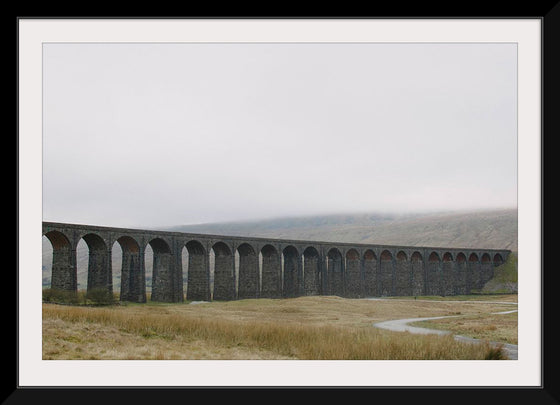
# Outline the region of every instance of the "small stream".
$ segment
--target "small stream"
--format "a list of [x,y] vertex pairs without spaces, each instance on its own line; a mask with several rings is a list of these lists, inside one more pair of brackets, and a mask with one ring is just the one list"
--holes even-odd
[[[411,323],[422,321],[434,320],[446,318],[459,317],[464,315],[452,315],[450,316],[427,317],[421,318],[410,318],[391,320],[376,323],[372,326],[387,330],[401,332],[405,332],[405,331],[416,334],[430,334],[445,335],[453,333],[448,331],[432,329],[408,325]],[[495,346],[502,345],[505,352],[510,360],[518,360],[518,346],[516,345],[496,342],[489,342],[490,344]],[[460,335],[454,335],[454,339],[458,341],[472,343],[482,343],[484,340],[472,338]],[[507,314],[517,312],[518,310],[514,310],[491,313],[494,314]],[[517,303],[510,303],[500,302],[500,304],[512,304],[517,305]],[[490,303],[496,304],[498,302],[488,301]]]

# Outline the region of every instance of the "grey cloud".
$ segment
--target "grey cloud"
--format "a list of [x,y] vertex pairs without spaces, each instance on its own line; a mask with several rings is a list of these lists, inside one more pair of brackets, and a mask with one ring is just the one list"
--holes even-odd
[[44,50],[43,219],[117,226],[154,226],[331,212],[469,208],[516,206],[517,169],[516,96],[516,46],[511,44],[46,44]]

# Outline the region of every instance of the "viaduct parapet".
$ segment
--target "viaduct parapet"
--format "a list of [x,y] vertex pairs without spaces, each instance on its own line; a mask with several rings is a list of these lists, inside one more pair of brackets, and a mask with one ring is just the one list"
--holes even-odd
[[[112,250],[115,243],[119,243],[122,253],[120,297],[122,301],[147,302],[145,252],[149,244],[153,252],[151,301],[180,302],[186,300],[230,300],[250,298],[276,298],[318,295],[333,295],[351,298],[383,296],[449,295],[468,294],[474,289],[480,288],[494,275],[494,267],[506,261],[511,250],[382,245],[242,237],[106,227],[64,223],[42,222],[42,234],[50,240],[53,250],[51,289],[77,291],[77,245],[82,238],[89,248],[87,290],[102,288],[112,293]],[[182,263],[183,249],[188,251],[188,263]],[[187,274],[186,289],[183,285],[184,270]]]

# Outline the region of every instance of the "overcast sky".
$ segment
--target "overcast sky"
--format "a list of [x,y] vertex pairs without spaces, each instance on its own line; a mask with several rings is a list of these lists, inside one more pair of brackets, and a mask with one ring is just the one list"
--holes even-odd
[[43,62],[43,220],[136,228],[344,212],[399,212],[517,207],[516,44],[44,44]]

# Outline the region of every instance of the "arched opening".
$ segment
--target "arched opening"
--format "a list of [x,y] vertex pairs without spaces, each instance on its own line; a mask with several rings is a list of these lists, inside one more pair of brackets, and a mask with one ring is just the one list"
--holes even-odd
[[443,254],[442,273],[442,295],[445,296],[454,295],[454,263],[452,255],[449,251]]
[[377,258],[373,250],[369,249],[364,253],[363,260],[364,258],[364,293],[366,297],[377,296],[379,295],[377,288],[378,284],[377,279]]
[[441,261],[439,256],[436,252],[432,252],[429,256],[428,261],[427,282],[427,286],[426,290],[428,295],[441,295],[442,287]]
[[263,259],[262,250],[257,250],[257,260],[258,278],[259,282],[258,291],[258,296],[262,298],[262,273]]
[[262,261],[261,262],[261,277],[262,281],[261,290],[261,296],[265,298],[280,298],[282,294],[281,263],[281,258],[277,250],[274,246],[268,244],[262,247],[261,252]]
[[408,260],[407,254],[403,251],[399,251],[396,256],[395,283],[395,295],[400,296],[408,296],[412,295],[412,283],[411,264]]
[[303,269],[304,285],[305,295],[309,296],[312,295],[322,295],[322,275],[320,265],[320,259],[319,252],[315,248],[310,246],[305,249],[303,253]]
[[43,287],[49,287],[54,290],[77,292],[77,273],[75,252],[72,252],[71,244],[66,236],[60,232],[56,231],[51,231],[43,234],[42,269]]
[[[145,251],[145,257],[146,265],[148,265],[148,255],[152,259],[151,274],[151,301],[173,302],[175,294],[173,288],[174,284],[172,266],[173,264],[171,250],[169,245],[163,238],[154,238],[147,244]],[[149,278],[147,273],[146,278]]]
[[284,297],[295,297],[299,295],[300,291],[299,286],[299,282],[301,279],[299,261],[299,251],[293,246],[288,246],[283,249],[283,289],[282,289]]
[[213,285],[213,300],[231,300],[235,299],[235,294],[236,290],[235,285],[235,271],[234,256],[229,246],[223,242],[218,242],[213,245],[211,250],[214,254]]
[[380,256],[380,278],[381,296],[394,296],[394,273],[393,258],[392,254],[388,250],[384,250]]
[[77,274],[77,287],[78,291],[86,291],[88,282],[88,270],[89,252],[89,248],[87,244],[83,239],[79,239],[79,240],[75,248],[75,262]]
[[455,294],[467,294],[467,261],[466,257],[464,253],[461,252],[457,254],[456,261],[454,281],[455,281]]
[[[112,294],[113,290],[112,285],[112,272],[109,251],[107,245],[101,236],[93,233],[90,233],[85,235],[81,238],[87,246],[88,253],[87,268],[87,289],[88,295],[101,290],[105,290],[108,294]],[[81,265],[79,260],[78,265],[78,272],[80,272]]]
[[143,273],[143,266],[141,265],[140,250],[138,242],[130,236],[120,236],[114,243],[112,249],[112,259],[113,277],[113,283],[114,289],[119,291],[119,299],[122,301],[139,302],[146,302],[145,276]]
[[342,256],[340,252],[337,248],[333,248],[328,251],[327,258],[327,270],[328,290],[330,295],[343,296],[344,294],[344,280]]
[[115,296],[118,295],[118,299],[122,301],[122,294],[121,290],[122,280],[122,249],[120,245],[117,241],[114,241],[111,247],[111,258],[110,262],[111,266],[112,281],[113,291]]
[[478,289],[480,284],[480,264],[479,257],[475,253],[471,253],[468,260],[467,285],[467,291],[470,293],[472,289]]
[[426,294],[425,289],[425,281],[426,277],[424,267],[423,258],[421,254],[416,250],[411,256],[412,278],[412,294],[415,296],[423,295]]
[[53,257],[53,245],[47,237],[43,233],[42,240],[42,289],[51,288],[52,277]]
[[346,297],[358,298],[364,296],[361,269],[360,255],[356,249],[351,249],[346,252],[345,277],[345,287],[344,289]]
[[144,268],[146,288],[147,293],[151,300],[152,286],[153,274],[154,252],[150,244],[146,244],[144,251]]
[[187,281],[187,288],[186,299],[192,301],[210,301],[210,274],[208,261],[205,248],[199,241],[191,240],[185,244],[188,254]]
[[254,248],[247,243],[243,243],[237,248],[238,258],[238,295],[239,299],[254,298],[258,298],[259,294],[259,278],[258,257]]
[[181,269],[182,277],[181,282],[183,287],[183,291],[185,291],[185,297],[186,297],[188,290],[188,275],[189,259],[189,255],[188,250],[185,243],[181,249]]
[[494,255],[493,262],[494,266],[498,266],[503,264],[504,261],[502,257],[502,256],[498,253]]

